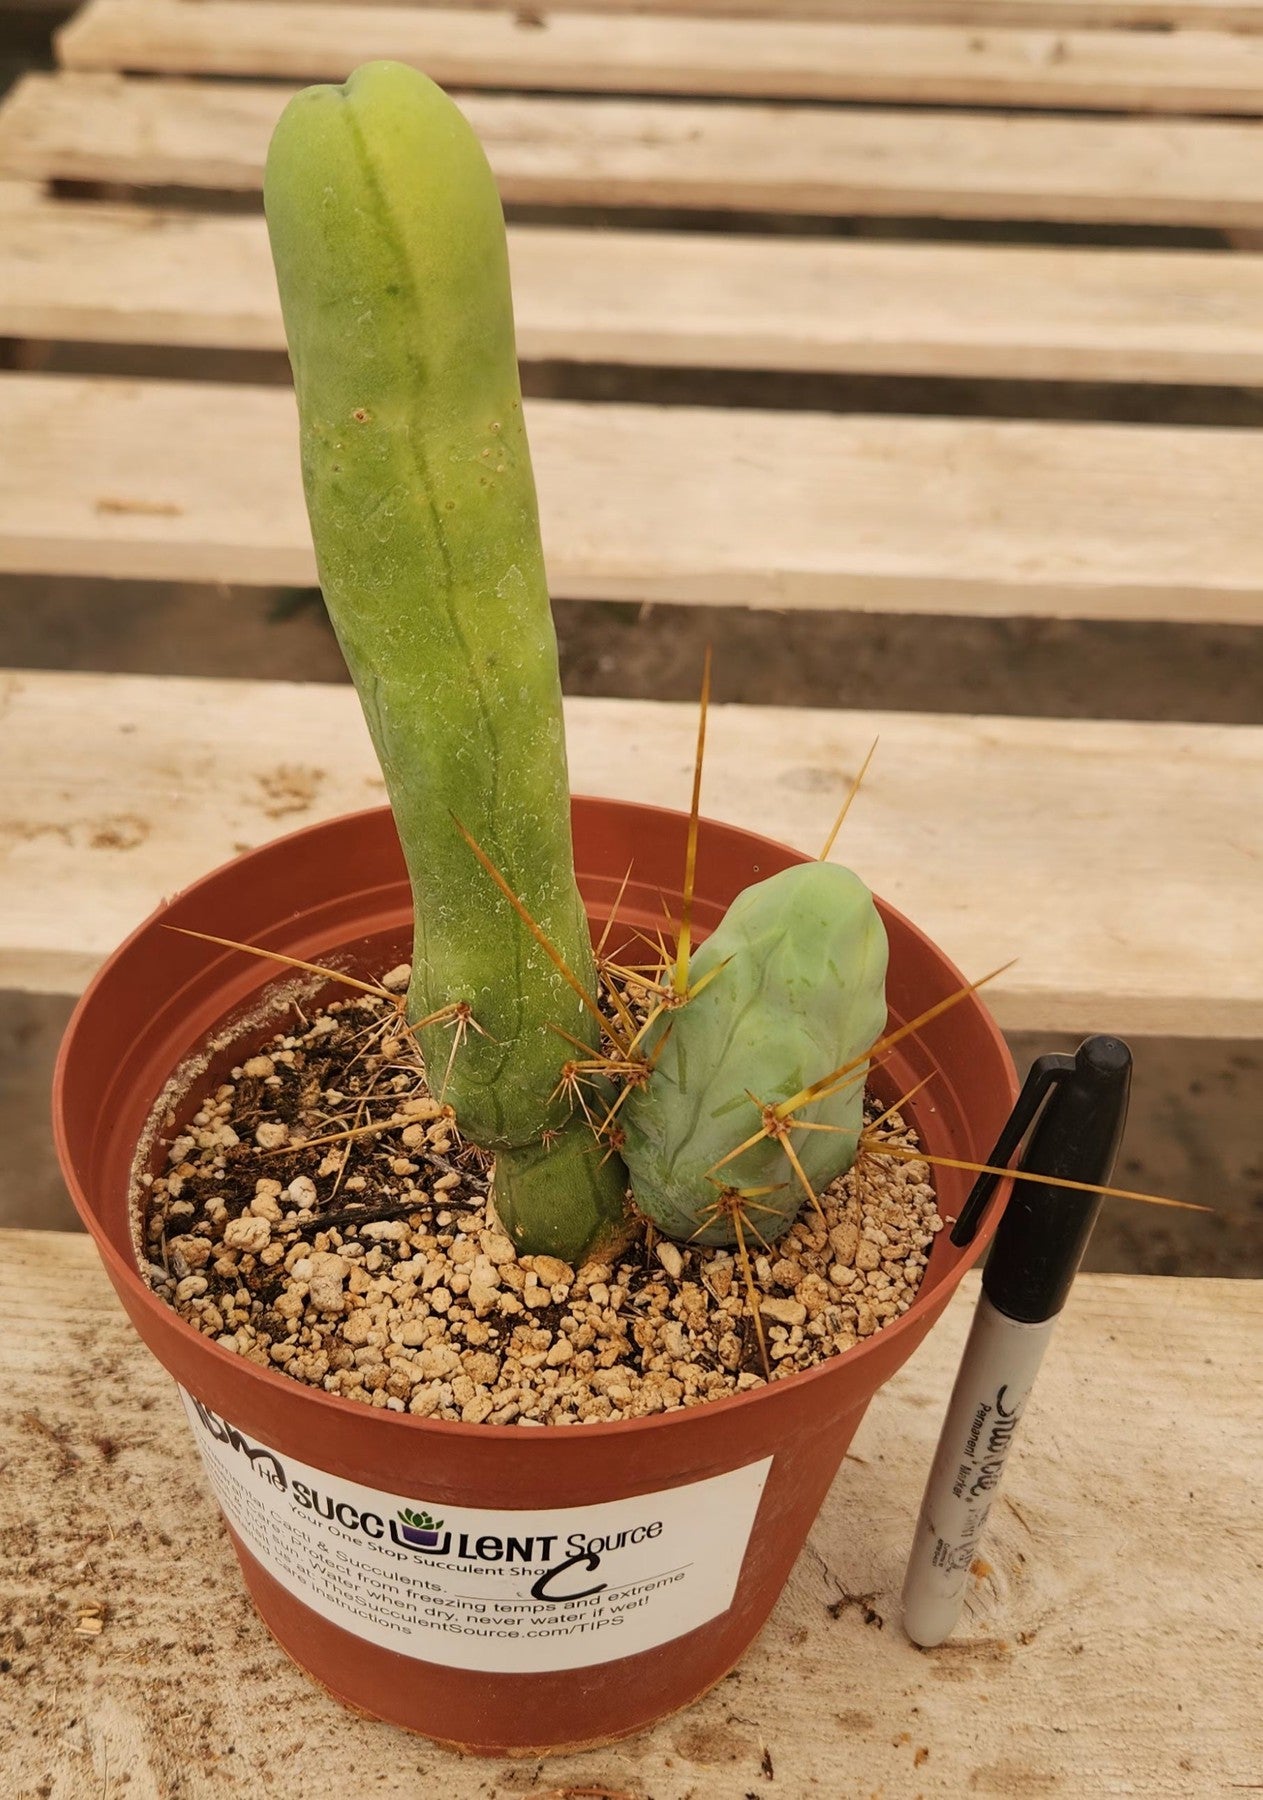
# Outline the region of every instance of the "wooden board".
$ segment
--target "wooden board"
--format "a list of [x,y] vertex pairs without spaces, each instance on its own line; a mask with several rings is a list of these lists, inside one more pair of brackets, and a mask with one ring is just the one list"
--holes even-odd
[[66,68],[344,80],[358,64],[382,57],[412,63],[447,86],[760,98],[1258,114],[1263,108],[1263,41],[1234,34],[990,30],[956,26],[853,24],[790,19],[769,20],[509,11],[287,4],[256,0],[247,7],[224,0],[90,0],[58,34],[58,56]]
[[[460,1800],[731,1800],[740,1795],[1034,1796],[1143,1794],[1147,1800],[1181,1800],[1255,1785],[1263,1753],[1256,1689],[1259,1418],[1251,1393],[1263,1341],[1263,1283],[1083,1275],[1056,1332],[1004,1477],[958,1634],[935,1652],[914,1650],[899,1627],[897,1595],[921,1489],[978,1287],[972,1274],[918,1354],[876,1397],[771,1620],[736,1674],[691,1710],[622,1745],[537,1765],[461,1759],[340,1708],[283,1657],[253,1613],[207,1490],[173,1385],[132,1333],[85,1236],[0,1232],[0,1307],[9,1326],[0,1344],[7,1478],[0,1488],[9,1606],[22,1637],[0,1635],[11,1669],[5,1766],[13,1794],[34,1795],[45,1781],[69,1800],[159,1800],[177,1785],[184,1800],[243,1800],[298,1791],[312,1800],[342,1800],[353,1768],[356,1794]],[[95,1607],[105,1622],[98,1636],[76,1635],[76,1622]]]
[[[546,0],[533,10],[546,17],[559,13],[672,14],[731,17],[946,24],[986,27],[1000,26],[1162,29],[1177,26],[1250,31],[1263,29],[1263,0]],[[14,0],[5,10],[20,13],[68,13],[68,0]],[[446,0],[446,4],[465,10],[504,11],[506,0]],[[402,6],[435,8],[441,0],[388,0]],[[380,5],[384,0],[336,0],[341,6]]]
[[[991,27],[996,25],[1158,28],[1184,26],[1245,31],[1263,28],[1263,4],[1258,0],[547,0],[535,10],[545,16],[568,12],[674,14],[709,16],[928,23]],[[465,9],[504,10],[504,0],[447,0]],[[436,7],[440,0],[394,0],[397,5]],[[381,0],[338,0],[343,5],[381,4]],[[60,5],[61,0],[33,0],[34,4]]]
[[[1263,899],[1251,825],[1263,812],[1263,729],[1007,719],[718,706],[712,713],[702,802],[708,814],[818,851],[844,791],[876,735],[880,750],[836,853],[931,934],[975,978],[1016,955],[1018,963],[989,988],[989,1002],[1006,1027],[1035,1030],[1108,1030],[1225,1037],[1257,1033],[1263,1021],[1263,968],[1256,953]],[[318,819],[381,801],[383,790],[353,692],[336,686],[23,673],[7,678],[0,797],[0,985],[71,992],[160,898],[242,849]],[[577,698],[566,703],[574,790],[687,808],[697,721],[692,706]]]
[[[906,612],[1178,619],[1249,623],[1263,611],[1263,432],[1151,428],[533,401],[528,410],[552,590],[557,596],[784,608],[847,607]],[[309,586],[316,575],[301,492],[292,394],[279,388],[11,374],[0,379],[0,436],[24,451],[0,466],[0,569],[20,572]]]
[[[479,95],[461,101],[485,144],[506,200],[512,203],[764,210],[792,214],[923,215],[1263,228],[1263,126],[1256,122],[1115,120],[934,112]],[[291,90],[261,83],[193,82],[67,73],[27,75],[0,108],[0,175],[258,192],[269,134]]]
[[[716,234],[562,230],[519,226],[509,230],[519,351],[523,358],[633,365],[904,373],[935,376],[1263,384],[1263,256],[720,236]],[[5,247],[0,259],[0,334],[26,339],[278,350],[285,345],[263,220],[47,199],[12,183],[0,191]]]

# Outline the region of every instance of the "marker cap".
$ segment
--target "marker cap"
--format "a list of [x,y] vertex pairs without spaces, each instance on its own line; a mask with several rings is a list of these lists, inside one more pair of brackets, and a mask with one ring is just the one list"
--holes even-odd
[[[1029,1178],[1017,1181],[999,1224],[983,1278],[983,1289],[994,1306],[1012,1320],[1034,1324],[1056,1315],[1065,1303],[1101,1205],[1101,1194],[1054,1187]],[[1089,1184],[1109,1181],[1125,1122],[1132,1064],[1129,1047],[1116,1037],[1098,1035],[1085,1040],[1075,1055],[1073,1068],[1060,1075],[1051,1098],[1032,1130],[1021,1166],[1028,1177],[1044,1174]]]

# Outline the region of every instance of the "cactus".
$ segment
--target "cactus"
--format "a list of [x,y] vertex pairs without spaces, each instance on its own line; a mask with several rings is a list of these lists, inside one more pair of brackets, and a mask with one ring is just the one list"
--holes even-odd
[[455,821],[483,847],[586,991],[596,993],[595,965],[573,867],[559,676],[518,382],[505,236],[497,190],[479,143],[457,107],[425,76],[396,63],[362,67],[344,86],[306,88],[288,104],[271,141],[265,180],[265,207],[298,397],[304,484],[323,591],[381,762],[414,893],[415,937],[409,1012],[418,1034],[430,1070],[450,1069],[445,1090],[467,1138],[495,1153],[499,1216],[522,1249],[571,1257],[624,1236],[626,1176],[555,1093],[568,1047],[554,1027],[595,1048],[599,1026],[512,906],[491,892]]
[[816,1194],[854,1161],[860,1136],[866,1055],[885,1025],[886,935],[870,893],[850,870],[817,861],[788,869],[743,891],[691,960],[690,975],[698,992],[680,1008],[662,1012],[643,1040],[654,1069],[646,1084],[631,1089],[620,1111],[626,1159],[639,1209],[668,1235],[713,1244],[734,1242],[733,1210],[722,1203],[722,1191],[754,1193],[746,1203],[759,1235],[770,1242],[792,1223],[804,1199],[800,1178],[780,1136],[768,1135],[732,1159],[729,1155],[759,1124],[760,1110],[790,1099],[837,1068],[855,1064],[844,1087],[796,1111],[794,1117],[828,1129],[805,1129],[793,1144],[793,1156]]
[[[822,1187],[856,1155],[864,1072],[842,1091],[811,1099],[797,1146],[780,1130],[732,1156],[761,1105],[782,1103],[842,1064],[862,1059],[884,1023],[885,938],[870,895],[854,875],[822,862],[790,870],[743,893],[693,960],[694,986],[607,1066],[623,1094],[603,1079],[595,963],[573,870],[559,677],[518,382],[503,219],[492,176],[471,128],[436,86],[402,64],[367,64],[342,87],[307,88],[286,107],[269,150],[264,199],[298,398],[304,481],[322,587],[381,761],[413,888],[416,935],[408,1009],[434,1082],[454,1106],[462,1134],[495,1154],[495,1210],[520,1250],[577,1260],[614,1250],[628,1233],[627,1170],[613,1148],[624,1137],[640,1212],[679,1238],[729,1242],[748,1203],[768,1240],[789,1225],[801,1205],[800,1181]],[[576,1108],[566,1082],[576,1047],[601,1106]]]

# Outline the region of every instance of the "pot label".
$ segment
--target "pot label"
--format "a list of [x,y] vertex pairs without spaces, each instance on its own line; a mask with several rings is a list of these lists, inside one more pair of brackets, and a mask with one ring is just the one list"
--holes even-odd
[[725,1612],[731,1603],[771,1458],[685,1486],[594,1505],[528,1511],[450,1507],[419,1491],[402,1495],[369,1489],[295,1460],[253,1440],[180,1389],[215,1497],[228,1521],[255,1559],[294,1595],[321,1616],[368,1641],[419,1659],[472,1670],[525,1673],[586,1667],[635,1654],[677,1638]]

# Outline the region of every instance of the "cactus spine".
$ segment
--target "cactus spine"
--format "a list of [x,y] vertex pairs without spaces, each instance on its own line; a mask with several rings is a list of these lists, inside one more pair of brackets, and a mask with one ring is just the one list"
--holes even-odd
[[322,588],[380,759],[414,890],[415,940],[409,1011],[414,1022],[463,1001],[476,1023],[452,1057],[451,1021],[423,1029],[420,1044],[434,1076],[452,1064],[446,1092],[466,1136],[497,1154],[497,1210],[521,1249],[577,1258],[623,1234],[626,1173],[554,1093],[568,1048],[553,1026],[595,1046],[598,1026],[507,902],[494,891],[454,824],[454,814],[485,850],[584,986],[595,994],[596,971],[573,867],[559,678],[518,380],[505,238],[498,194],[480,145],[458,109],[425,76],[395,63],[362,67],[344,86],[307,88],[289,103],[273,136],[265,178],[265,206],[298,396],[303,475]]

